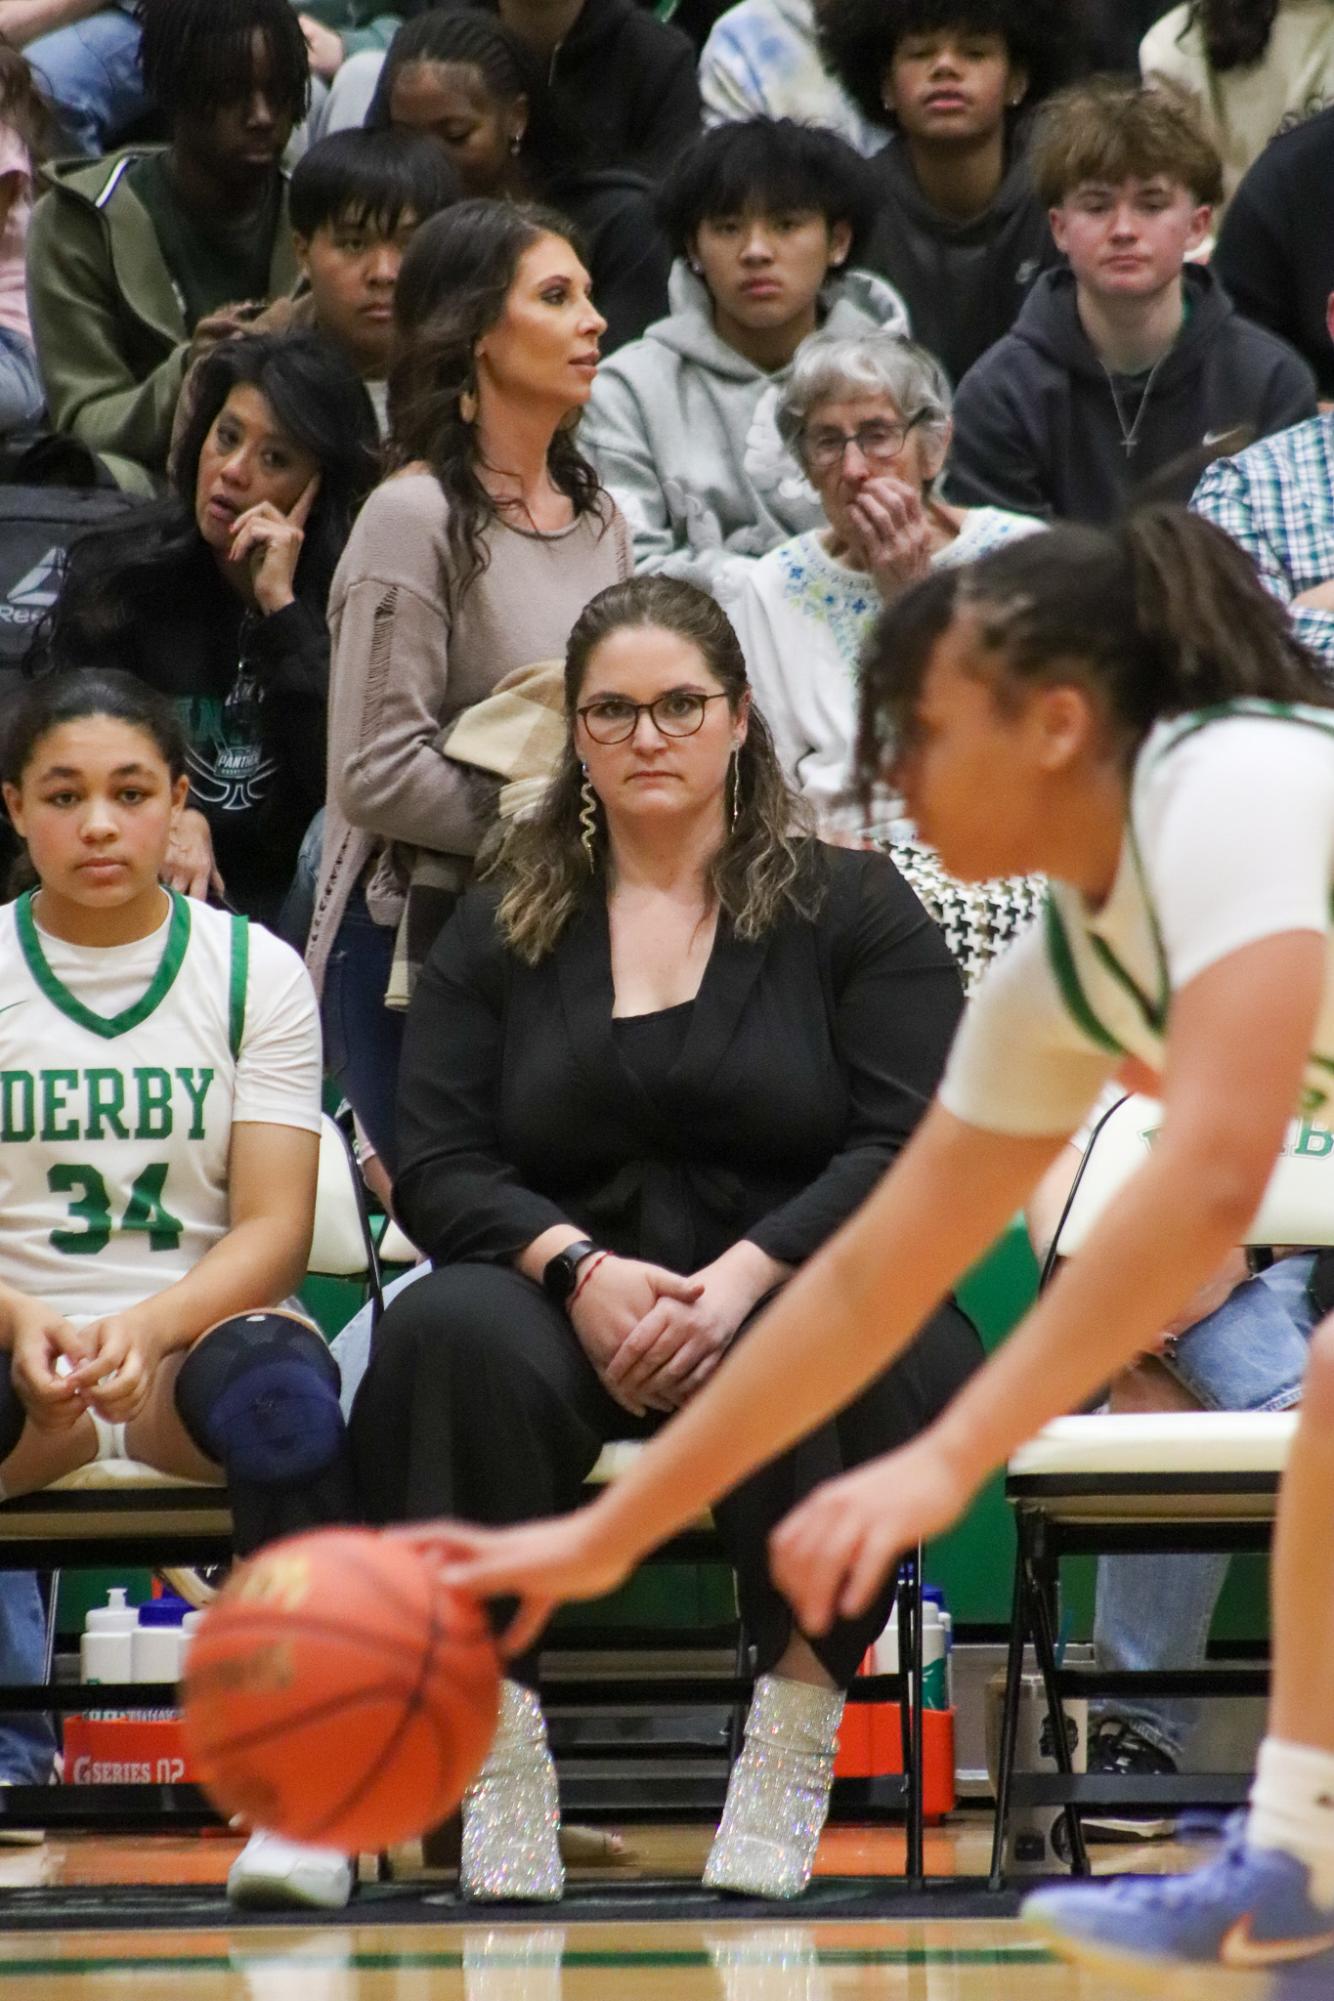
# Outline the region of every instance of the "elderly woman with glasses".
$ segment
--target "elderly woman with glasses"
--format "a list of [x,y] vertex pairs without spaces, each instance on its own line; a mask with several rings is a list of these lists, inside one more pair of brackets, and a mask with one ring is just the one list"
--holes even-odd
[[951,434],[949,383],[938,361],[906,338],[885,331],[845,336],[815,334],[803,344],[775,410],[778,432],[818,495],[828,525],[792,537],[750,566],[729,605],[757,698],[770,725],[784,771],[812,805],[826,834],[861,832],[861,812],[845,793],[856,724],[858,662],[879,611],[932,568],[971,561],[1005,539],[1041,528],[1038,520],[991,507],[961,508],[948,505],[939,492]]
[[[935,926],[884,856],[822,846],[783,779],[730,623],[714,599],[684,581],[643,575],[601,591],[574,624],[566,658],[567,741],[543,807],[504,834],[489,873],[464,896],[422,970],[409,1012],[400,1079],[397,1210],[436,1268],[396,1298],[382,1321],[350,1421],[358,1480],[374,1521],[449,1516],[502,1525],[571,1506],[606,1440],[646,1437],[699,1392],[766,1298],[844,1222],[902,1148],[935,1086],[961,1007],[960,982]],[[787,1897],[805,1887],[827,1806],[843,1692],[888,1614],[889,1596],[809,1645],[767,1577],[766,1538],[778,1519],[820,1480],[918,1433],[980,1360],[972,1325],[947,1301],[900,1364],[806,1442],[741,1484],[716,1510],[760,1670],[746,1749],[735,1769],[705,1879],[716,1887]],[[464,1804],[462,1891],[472,1898],[554,1899],[561,1891],[555,1782],[530,1657],[511,1662],[496,1747]]]

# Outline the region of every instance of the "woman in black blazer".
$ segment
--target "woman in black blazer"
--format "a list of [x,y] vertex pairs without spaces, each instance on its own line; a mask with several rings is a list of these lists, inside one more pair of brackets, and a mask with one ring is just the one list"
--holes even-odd
[[[647,576],[602,591],[572,630],[565,671],[571,735],[540,815],[509,832],[488,882],[465,897],[425,965],[410,1009],[400,1079],[399,1215],[436,1267],[386,1313],[351,1422],[367,1509],[380,1522],[450,1515],[499,1525],[570,1507],[607,1439],[648,1435],[707,1379],[761,1302],[856,1209],[905,1142],[935,1089],[962,1004],[958,973],[934,925],[886,857],[822,846],[802,831],[728,620],[711,598],[679,581]],[[833,1422],[737,1489],[716,1509],[761,1669],[746,1737],[704,1879],[718,1887],[792,1896],[806,1885],[827,1807],[843,1692],[888,1614],[891,1592],[814,1644],[798,1634],[765,1566],[767,1533],[818,1482],[903,1442],[931,1421],[982,1357],[975,1330],[948,1302],[902,1359]],[[465,1803],[462,1887],[475,1897],[560,1895],[555,1782],[540,1709],[515,1662],[495,1749]]]

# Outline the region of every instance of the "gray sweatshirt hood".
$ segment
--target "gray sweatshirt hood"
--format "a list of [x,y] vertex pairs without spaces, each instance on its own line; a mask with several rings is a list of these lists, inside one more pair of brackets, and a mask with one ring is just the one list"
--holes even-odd
[[[671,313],[614,353],[599,369],[579,439],[631,525],[636,568],[684,577],[722,596],[728,571],[824,520],[817,497],[778,438],[773,419],[774,394],[786,382],[791,366],[767,373],[722,340],[713,328],[710,294],[684,262],[676,262],[670,278]],[[907,332],[906,314],[894,288],[872,274],[853,269],[826,286],[823,328],[839,335],[878,328]]]
[[[675,354],[730,381],[770,383],[785,378],[787,369],[769,375],[720,338],[713,326],[711,298],[704,283],[682,258],[672,265],[668,290],[670,314],[646,328],[644,342],[658,342]],[[829,280],[822,293],[825,311],[820,330],[836,334],[858,334],[872,327],[905,334],[909,331],[907,313],[900,296],[888,281],[862,269],[850,269]]]

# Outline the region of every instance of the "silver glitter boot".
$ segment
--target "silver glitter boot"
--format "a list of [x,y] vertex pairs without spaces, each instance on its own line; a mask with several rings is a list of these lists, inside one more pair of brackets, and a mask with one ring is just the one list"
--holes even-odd
[[797,1897],[809,1883],[819,1838],[829,1807],[837,1733],[844,1705],[844,1694],[765,1674],[757,1681],[746,1726],[744,1748],[732,1771],[723,1814],[702,1878],[708,1887],[773,1898]]
[[559,1809],[556,1774],[539,1700],[532,1691],[508,1679],[502,1683],[499,1723],[491,1749],[479,1775],[464,1796],[460,1892],[471,1901],[557,1901],[563,1894],[564,1872],[559,1845]]

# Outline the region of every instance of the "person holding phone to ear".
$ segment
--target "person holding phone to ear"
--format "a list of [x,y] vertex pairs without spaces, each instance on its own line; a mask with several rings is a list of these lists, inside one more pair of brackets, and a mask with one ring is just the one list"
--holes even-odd
[[192,897],[216,896],[266,923],[277,920],[294,875],[302,835],[323,802],[329,647],[326,610],[330,581],[358,508],[378,472],[378,435],[371,403],[355,370],[316,333],[238,336],[204,356],[192,378],[192,404],[172,455],[172,495],[81,539],[68,554],[56,603],[38,633],[26,667],[33,673],[95,665],[128,671],[173,699],[187,731],[190,795],[167,846],[164,881]]

